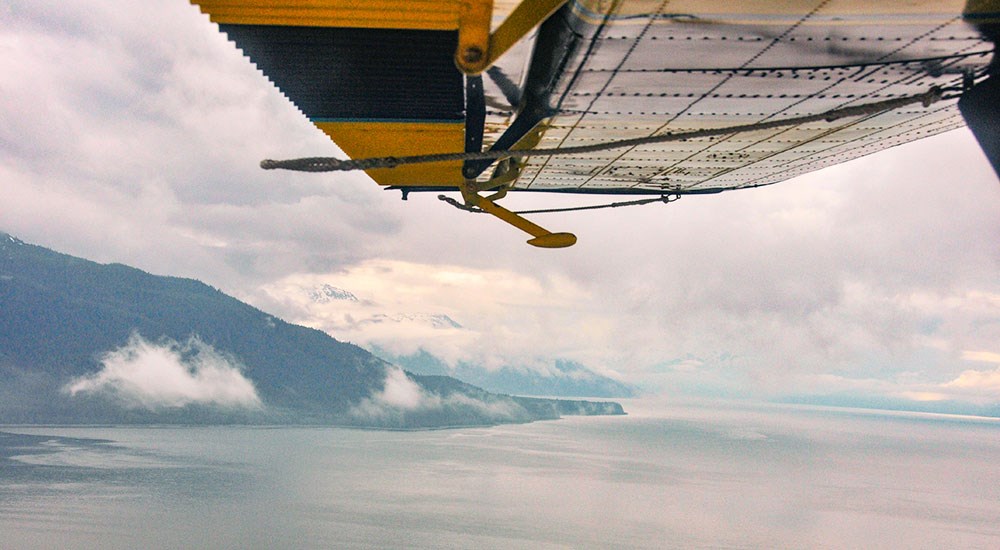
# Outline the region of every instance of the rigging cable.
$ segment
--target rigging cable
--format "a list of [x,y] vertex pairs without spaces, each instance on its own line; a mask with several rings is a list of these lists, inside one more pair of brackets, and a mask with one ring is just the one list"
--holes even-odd
[[399,157],[378,157],[359,159],[339,159],[331,157],[311,157],[283,160],[262,159],[260,166],[264,169],[282,169],[307,172],[320,172],[366,170],[380,168],[392,168],[403,165],[437,162],[517,158],[533,156],[553,156],[582,154],[651,144],[764,130],[821,121],[832,122],[844,118],[874,115],[918,103],[927,107],[943,98],[942,89],[935,87],[923,93],[859,105],[835,109],[822,113],[756,123],[665,134],[582,146],[566,147],[552,149],[494,150],[474,152],[431,154]]
[[[673,195],[665,194],[658,197],[631,201],[625,201],[595,205],[519,211],[513,212],[519,215],[570,212],[643,205],[652,203],[661,202],[667,204],[674,202],[680,199],[681,195]],[[443,195],[438,195],[438,199],[462,210],[475,213],[487,213],[482,209],[464,204],[450,197]]]

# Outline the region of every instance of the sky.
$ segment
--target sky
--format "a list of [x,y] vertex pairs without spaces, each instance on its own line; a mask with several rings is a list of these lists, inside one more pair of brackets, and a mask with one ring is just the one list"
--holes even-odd
[[[0,229],[34,244],[104,263],[124,263],[156,274],[196,278],[284,319],[324,329],[339,339],[407,354],[422,348],[446,360],[549,370],[556,358],[577,361],[600,373],[667,395],[714,395],[776,399],[799,395],[848,395],[918,402],[954,401],[982,406],[1000,405],[1000,184],[967,129],[954,131],[761,189],[686,197],[674,204],[535,217],[546,228],[576,233],[579,244],[559,251],[526,246],[524,235],[490,218],[463,212],[437,201],[435,194],[413,194],[405,203],[361,174],[302,174],[258,169],[260,159],[340,154],[197,10],[182,0],[45,2],[14,0],[0,5],[0,146]],[[589,204],[593,200],[520,194],[504,200],[513,209]],[[308,300],[308,292],[325,283],[350,292],[358,299],[318,305]]]

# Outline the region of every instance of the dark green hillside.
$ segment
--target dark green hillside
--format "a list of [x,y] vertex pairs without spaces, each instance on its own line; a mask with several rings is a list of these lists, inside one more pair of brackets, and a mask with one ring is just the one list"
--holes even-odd
[[[420,397],[402,405],[379,401],[391,365],[357,346],[337,341],[321,331],[289,324],[195,280],[152,275],[121,264],[103,265],[47,250],[0,232],[0,422],[182,422],[316,422],[392,427],[423,427],[521,422],[567,414],[607,414],[609,409],[578,403],[564,409],[529,400],[490,393],[446,377],[409,376],[402,389]],[[72,381],[101,371],[104,355],[128,344],[133,333],[150,342],[184,342],[193,336],[243,365],[264,406],[258,409],[194,405],[159,407],[123,406],[120,401],[92,394],[69,395],[65,388]]]
[[98,370],[101,354],[126,344],[133,331],[153,340],[164,337],[182,342],[193,334],[217,349],[231,352],[244,363],[267,404],[340,413],[358,396],[367,395],[381,386],[386,364],[357,346],[337,341],[320,331],[286,323],[196,280],[155,276],[121,264],[103,265],[32,246],[0,233],[0,364],[26,369],[41,369],[62,380]]

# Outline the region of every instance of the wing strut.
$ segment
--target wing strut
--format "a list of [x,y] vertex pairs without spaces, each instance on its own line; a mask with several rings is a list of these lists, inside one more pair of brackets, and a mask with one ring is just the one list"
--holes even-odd
[[975,83],[971,75],[966,77],[965,89],[957,103],[963,118],[977,140],[996,173],[1000,177],[1000,127],[997,122],[1000,118],[1000,58],[996,49],[1000,44],[1000,25],[997,15],[1000,10],[1000,0],[986,0],[982,1],[970,0],[967,4],[963,17],[979,31],[983,38],[990,41],[995,45],[993,57],[987,71],[987,79]]
[[[552,96],[567,60],[573,54],[579,43],[579,38],[562,19],[556,17],[546,18],[539,29],[517,115],[501,136],[490,147],[491,151],[517,148],[522,149],[532,149],[537,142],[532,142],[531,134],[543,121],[555,112]],[[463,175],[468,179],[476,178],[494,163],[493,159],[467,161],[463,167]],[[498,34],[503,26],[497,30]],[[513,13],[508,20],[514,17]],[[529,3],[525,1],[521,5]]]
[[1000,127],[997,122],[1000,118],[1000,70],[996,73],[977,83],[961,95],[958,105],[964,119],[976,138],[996,173],[1000,177]]

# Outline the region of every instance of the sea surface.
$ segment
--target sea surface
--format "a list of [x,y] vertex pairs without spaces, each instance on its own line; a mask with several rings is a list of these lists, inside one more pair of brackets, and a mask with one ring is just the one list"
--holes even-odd
[[624,402],[630,416],[570,418],[522,425],[407,432],[291,427],[44,427],[0,426],[0,548],[861,548],[1000,548],[1000,423],[997,419],[791,406],[696,402],[677,405],[637,400]]

